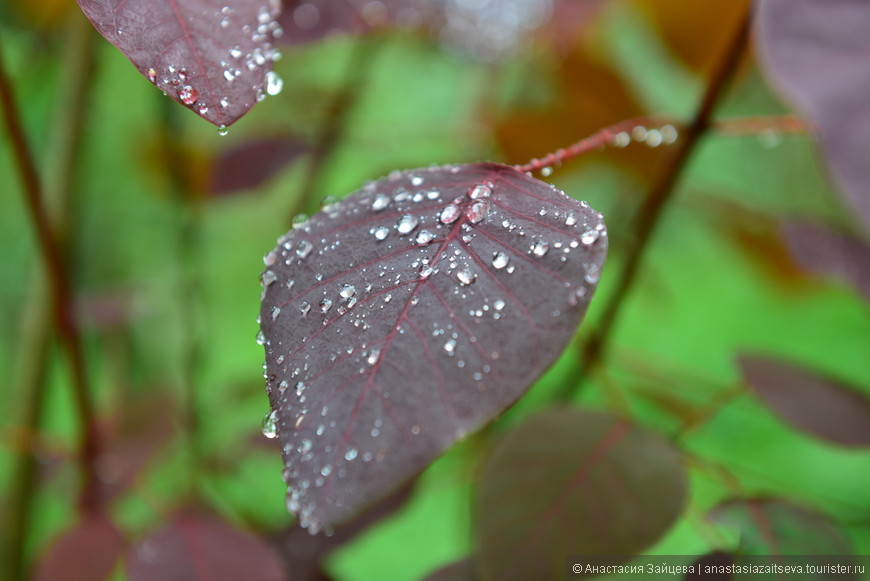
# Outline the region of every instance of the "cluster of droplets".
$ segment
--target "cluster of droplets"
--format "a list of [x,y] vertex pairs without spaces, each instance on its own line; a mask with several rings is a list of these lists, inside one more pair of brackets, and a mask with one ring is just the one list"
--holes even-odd
[[621,148],[628,146],[633,142],[638,143],[643,143],[652,148],[675,143],[679,136],[677,129],[673,125],[667,124],[659,128],[649,128],[639,125],[634,127],[629,131],[621,131],[612,136],[610,140],[610,145],[614,147]]

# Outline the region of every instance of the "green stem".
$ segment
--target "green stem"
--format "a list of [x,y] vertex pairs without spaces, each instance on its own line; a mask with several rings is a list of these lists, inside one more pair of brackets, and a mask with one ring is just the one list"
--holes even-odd
[[667,169],[660,174],[637,213],[631,231],[634,235],[629,246],[626,259],[618,276],[614,292],[609,297],[595,330],[591,333],[582,350],[579,368],[573,376],[567,379],[559,395],[560,399],[570,400],[591,372],[598,366],[605,356],[609,339],[622,308],[635,280],[646,251],[667,205],[673,198],[676,188],[701,140],[712,126],[712,116],[726,89],[733,78],[742,56],[748,45],[752,10],[748,9],[738,27],[729,46],[713,73],[693,118],[681,131],[680,139],[674,144],[674,151]]

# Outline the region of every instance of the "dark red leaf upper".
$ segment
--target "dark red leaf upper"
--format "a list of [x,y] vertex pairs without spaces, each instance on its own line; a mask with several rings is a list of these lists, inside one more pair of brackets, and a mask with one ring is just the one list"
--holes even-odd
[[38,562],[32,577],[32,581],[54,581],[61,579],[68,581],[101,581],[109,578],[126,546],[126,540],[113,523],[106,516],[96,515],[82,520],[58,537],[50,546],[47,552]]
[[129,58],[140,72],[167,94],[217,126],[229,126],[245,114],[255,103],[266,95],[280,91],[281,82],[270,69],[276,53],[272,45],[273,36],[281,29],[276,21],[282,4],[277,0],[78,0],[79,5],[98,31]]
[[557,189],[509,167],[495,164],[477,164],[397,172],[326,208],[279,240],[278,246],[265,257],[261,322],[273,423],[281,442],[285,464],[284,477],[289,486],[288,505],[310,532],[331,527],[379,499],[418,472],[455,441],[498,415],[521,396],[560,354],[576,330],[597,283],[606,252],[606,231],[600,214]]
[[759,33],[759,56],[767,74],[788,100],[817,126],[827,162],[836,181],[862,217],[865,224],[870,224],[870,166],[865,159],[870,131],[870,77],[867,73],[867,64],[870,54],[870,3],[865,0],[766,0],[759,3],[758,27]]

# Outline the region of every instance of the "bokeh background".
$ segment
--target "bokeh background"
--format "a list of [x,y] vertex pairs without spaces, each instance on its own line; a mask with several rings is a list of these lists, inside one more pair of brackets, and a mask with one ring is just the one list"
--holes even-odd
[[[261,434],[261,418],[269,410],[262,377],[263,348],[255,342],[262,258],[299,213],[314,213],[325,196],[341,198],[394,169],[486,160],[523,164],[625,119],[654,114],[679,122],[690,119],[749,6],[746,0],[442,0],[423,10],[412,3],[285,2],[283,58],[275,64],[284,89],[256,106],[225,135],[159,92],[93,29],[75,5],[58,1],[5,0],[0,6],[2,56],[66,260],[102,448],[96,464],[103,506],[121,535],[120,553],[141,551],[141,540],[190,507],[267,540],[292,533],[277,446]],[[679,519],[648,549],[651,553],[693,555],[735,550],[752,535],[709,517],[711,510],[730,498],[772,498],[810,512],[814,518],[769,517],[791,539],[832,532],[835,551],[870,553],[870,453],[866,444],[844,446],[783,418],[783,405],[766,405],[738,361],[746,353],[798,366],[795,382],[819,383],[806,404],[851,392],[864,407],[870,395],[870,309],[855,277],[866,276],[870,261],[858,222],[830,181],[814,140],[767,81],[749,45],[716,109],[715,120],[684,165],[624,299],[600,361],[579,378],[585,343],[609,302],[637,236],[638,212],[652,186],[673,170],[671,147],[642,142],[590,152],[557,168],[546,179],[605,214],[611,253],[586,322],[558,364],[493,427],[462,442],[430,467],[394,513],[360,532],[290,557],[290,579],[413,580],[476,551],[473,492],[481,461],[505,431],[569,393],[574,404],[620,416],[664,436],[679,450],[691,487]],[[11,580],[49,559],[53,542],[79,522],[77,449],[82,429],[71,387],[69,367],[53,331],[46,275],[6,132],[0,151],[0,504],[7,558],[0,566]],[[122,558],[108,578],[127,579]]]

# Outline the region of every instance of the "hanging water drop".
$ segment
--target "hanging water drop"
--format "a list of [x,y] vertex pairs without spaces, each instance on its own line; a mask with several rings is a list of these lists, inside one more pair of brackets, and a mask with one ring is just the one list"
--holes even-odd
[[273,71],[266,72],[266,91],[269,95],[273,96],[278,95],[282,91],[283,87],[283,81],[279,75]]
[[262,432],[264,436],[270,439],[274,439],[277,435],[277,410],[272,410],[264,416],[262,423]]
[[228,127],[225,125],[220,125],[218,128],[218,135],[221,136],[226,136],[228,133]]

